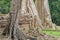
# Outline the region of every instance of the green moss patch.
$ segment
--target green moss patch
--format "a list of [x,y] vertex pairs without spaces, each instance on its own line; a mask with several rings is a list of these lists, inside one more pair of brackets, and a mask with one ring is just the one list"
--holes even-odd
[[48,35],[56,37],[60,37],[60,30],[42,30],[42,32]]

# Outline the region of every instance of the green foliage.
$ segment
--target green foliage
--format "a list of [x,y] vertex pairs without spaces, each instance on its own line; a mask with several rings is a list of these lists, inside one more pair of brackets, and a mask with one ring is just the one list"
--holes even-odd
[[56,25],[60,25],[60,0],[49,0],[50,9],[52,18],[53,23],[58,24]]
[[8,13],[9,11],[10,4],[10,0],[0,0],[0,13]]
[[35,0],[33,0],[34,2],[35,4]]

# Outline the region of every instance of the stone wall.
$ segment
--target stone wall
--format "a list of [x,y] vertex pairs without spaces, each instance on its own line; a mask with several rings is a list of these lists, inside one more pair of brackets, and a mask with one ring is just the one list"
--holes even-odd
[[7,14],[0,14],[0,27],[4,27],[8,26],[9,22],[9,15]]
[[[19,17],[19,21],[20,29],[24,31],[26,33],[28,32],[29,28],[29,27],[33,27],[35,25],[31,24],[33,21],[32,16],[30,15],[24,15]],[[4,28],[8,27],[10,18],[9,15],[10,14],[0,14],[0,28],[4,27],[2,28]],[[26,30],[24,30],[24,29],[25,29]]]

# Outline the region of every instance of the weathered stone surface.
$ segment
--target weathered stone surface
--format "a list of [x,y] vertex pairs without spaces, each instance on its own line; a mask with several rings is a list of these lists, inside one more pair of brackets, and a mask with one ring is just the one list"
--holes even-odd
[[7,14],[0,14],[0,27],[7,26],[9,22],[9,15]]

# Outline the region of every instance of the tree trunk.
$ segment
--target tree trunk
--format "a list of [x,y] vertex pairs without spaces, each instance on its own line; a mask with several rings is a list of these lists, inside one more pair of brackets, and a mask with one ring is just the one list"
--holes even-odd
[[[12,40],[14,40],[14,37],[16,36],[18,40],[26,40],[26,39],[22,32],[20,31],[21,32],[17,31],[19,33],[21,33],[17,35],[16,33],[16,30],[20,30],[16,28],[18,28],[19,27],[18,22],[19,18],[18,20],[19,16],[21,7],[21,0],[16,1],[18,0],[12,0],[11,5],[10,11],[11,19],[10,23],[11,21],[10,26],[10,36]],[[15,35],[15,34],[16,34],[16,35]]]
[[[40,40],[41,39],[41,40],[48,40],[49,38],[52,38],[50,40],[55,40],[55,38],[54,37],[51,37],[44,34],[42,32],[39,32],[40,30],[38,30],[38,28],[36,30],[31,30],[35,32],[33,34],[37,35],[37,36],[32,37],[29,35],[27,36],[27,35],[24,35],[24,33],[22,32],[21,31],[19,25],[18,24],[19,21],[18,21],[19,19],[18,19],[21,13],[21,15],[25,15],[27,11],[28,13],[32,14],[33,17],[36,17],[36,21],[39,24],[39,28],[40,28],[40,25],[42,27],[42,24],[41,24],[42,22],[41,22],[41,19],[39,18],[35,5],[34,5],[33,0],[19,0],[17,1],[17,0],[12,0],[12,3],[11,3],[11,8],[10,8],[10,17],[11,17],[11,20],[10,20],[10,35],[9,38],[11,38],[12,40],[14,40],[15,36],[18,40],[26,40],[29,39],[29,40]],[[26,5],[26,2],[28,2],[28,5]],[[25,9],[25,7],[28,9]],[[23,3],[21,4],[21,2]],[[24,5],[25,4],[25,6]],[[31,7],[29,8],[29,7]],[[31,8],[31,10],[30,9]],[[36,33],[38,33],[36,34]],[[23,13],[23,14],[22,13]],[[24,13],[25,13],[25,14]],[[37,39],[38,38],[38,39]],[[9,39],[8,40],[9,40]],[[57,39],[56,40],[57,40]]]
[[[55,37],[54,38],[43,33],[39,30],[42,27],[43,28],[41,19],[40,19],[34,3],[33,0],[28,0],[28,1],[26,0],[28,3],[27,3],[28,5],[25,6],[26,7],[26,9],[24,9],[24,11],[22,11],[24,15],[24,13],[28,12],[28,13],[32,14],[32,16],[36,18],[36,21],[39,24],[39,27],[37,29],[31,31],[34,31],[34,33],[32,32],[34,34],[35,34],[34,37],[38,38],[36,40],[40,40],[41,39],[41,40],[49,40],[50,37],[50,40],[53,40],[56,39],[57,40]],[[28,9],[28,11],[26,11]],[[37,36],[35,36],[35,35],[37,35]],[[37,32],[35,33],[35,32]],[[22,8],[23,9],[23,8]],[[32,27],[32,26],[31,26]],[[34,28],[33,29],[34,29]],[[29,35],[30,36],[30,35]],[[33,39],[32,40],[33,40]]]
[[48,0],[36,0],[35,4],[36,2],[36,7],[38,11],[38,13],[42,21],[44,28],[48,28],[46,29],[51,28],[55,29],[55,27],[53,26],[55,26],[52,22],[51,16],[50,13],[49,5]]

